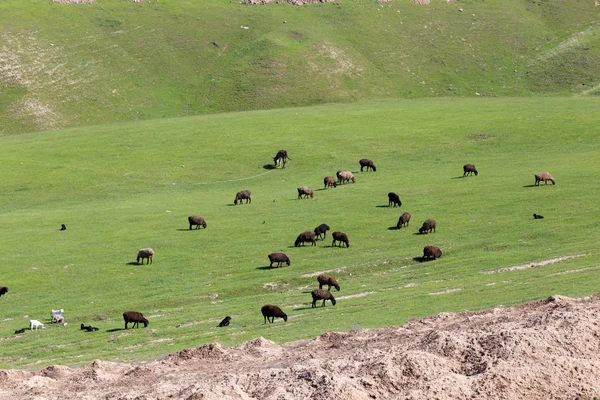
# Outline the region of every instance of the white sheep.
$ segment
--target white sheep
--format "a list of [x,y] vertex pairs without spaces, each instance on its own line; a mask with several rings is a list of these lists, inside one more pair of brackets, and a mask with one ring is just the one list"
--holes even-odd
[[35,326],[36,331],[41,325],[41,328],[45,328],[44,324],[37,320],[31,320],[28,322],[30,322],[29,326],[30,330],[33,330]]

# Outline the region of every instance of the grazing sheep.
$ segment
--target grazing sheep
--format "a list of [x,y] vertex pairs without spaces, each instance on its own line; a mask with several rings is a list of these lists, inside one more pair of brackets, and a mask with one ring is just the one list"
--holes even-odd
[[336,175],[338,179],[338,184],[340,184],[345,183],[350,181],[355,182],[355,179],[353,175],[350,171],[340,170],[338,171],[337,171]]
[[196,215],[192,215],[188,217],[189,226],[189,230],[192,230],[192,226],[196,226],[196,229],[199,229],[201,225],[205,230],[207,225],[206,222],[203,217]]
[[478,174],[478,172],[474,164],[465,164],[463,167],[463,177],[465,177],[474,174],[476,177]]
[[219,324],[218,327],[224,327],[229,326],[231,319],[231,317],[230,316],[226,316]]
[[21,334],[25,332],[25,328],[20,329],[16,330],[15,330],[14,334]]
[[303,247],[305,242],[311,242],[312,246],[316,246],[315,236],[315,232],[313,231],[305,231],[298,236],[295,242],[295,247],[298,247],[300,243],[302,243]]
[[268,323],[273,323],[275,318],[281,318],[285,321],[287,321],[287,316],[278,306],[274,305],[266,304],[268,305],[264,305],[261,309],[262,314],[264,318],[265,325],[268,320],[270,322]]
[[317,280],[319,283],[319,290],[320,288],[321,290],[324,285],[328,285],[328,289],[330,292],[331,287],[335,287],[337,291],[340,291],[340,287],[338,283],[334,277],[325,274],[321,274],[317,276]]
[[298,199],[301,199],[304,195],[304,198],[308,198],[310,195],[310,198],[314,198],[314,194],[313,190],[309,187],[307,186],[297,187],[298,195]]
[[325,304],[326,300],[330,300],[333,306],[337,305],[336,304],[336,301],[333,295],[332,295],[330,291],[326,290],[318,289],[314,289],[311,293],[313,299],[312,304],[312,308],[316,307],[316,301],[319,300],[323,300],[322,306],[325,307]]
[[392,206],[392,204],[395,208],[396,206],[400,207],[402,204],[398,194],[391,192],[389,194],[388,192],[388,197],[389,203],[388,201],[388,206]]
[[373,162],[374,161],[372,161],[368,159],[362,159],[359,161],[361,168],[361,172],[362,172],[364,167],[366,167],[368,172],[370,168],[371,169],[375,172],[376,170],[376,168]]
[[555,180],[550,173],[546,172],[540,172],[535,174],[535,184],[537,187],[542,180],[547,185],[547,181],[551,181],[554,186],[555,184]]
[[144,324],[144,328],[148,326],[149,322],[146,318],[144,318],[143,314],[138,312],[133,311],[129,311],[122,314],[125,322],[125,329],[128,329],[128,323],[133,323],[133,324],[132,328],[139,327],[140,322]]
[[427,219],[419,230],[419,233],[422,234],[432,232],[436,232],[436,221],[433,219]]
[[96,327],[90,326],[85,326],[82,322],[81,326],[81,330],[84,330],[88,332],[98,331],[99,329]]
[[544,217],[544,216],[537,214],[534,213],[533,215],[534,219],[543,219]]
[[2,286],[0,286],[0,296],[1,296],[7,293],[8,291],[8,287]]
[[327,224],[322,224],[320,225],[314,229],[314,232],[317,238],[321,238],[321,235],[323,235],[322,241],[323,240],[325,240],[326,236],[326,232],[331,229],[330,228]]
[[338,241],[340,242],[340,246],[341,248],[341,244],[344,243],[346,244],[346,247],[349,247],[349,240],[346,234],[342,232],[334,232],[332,233],[333,239],[332,246],[335,246]]
[[275,167],[279,166],[283,161],[283,165],[282,168],[285,168],[286,164],[288,160],[292,160],[288,157],[288,155],[287,151],[282,149],[278,151],[275,157],[273,158]]
[[246,205],[249,201],[251,204],[251,191],[249,190],[242,190],[236,194],[234,201],[234,205],[237,205],[238,201],[239,201],[241,205],[242,200],[246,200]]
[[147,264],[152,263],[153,261],[153,256],[155,253],[153,249],[151,248],[143,248],[138,251],[137,259],[137,263],[140,264],[140,259],[141,261],[142,266],[145,258],[147,260]]
[[324,179],[324,189],[328,188],[329,187],[337,187],[337,184],[334,177],[332,176],[326,176]]
[[45,328],[44,324],[37,320],[30,320],[29,326],[30,330],[33,330],[35,326],[36,331],[39,327],[44,328]]
[[67,229],[65,224],[61,224],[61,229],[59,230],[63,231]]
[[397,225],[398,230],[399,229],[403,226],[408,226],[411,216],[411,214],[407,212],[404,212],[399,218]]
[[435,246],[425,246],[423,250],[423,255],[422,259],[424,260],[433,258],[434,260],[442,256],[442,250]]
[[270,267],[272,267],[273,263],[276,262],[278,268],[281,267],[284,262],[289,266],[291,263],[289,258],[286,254],[275,252],[277,253],[272,253],[268,255],[268,257],[270,261]]

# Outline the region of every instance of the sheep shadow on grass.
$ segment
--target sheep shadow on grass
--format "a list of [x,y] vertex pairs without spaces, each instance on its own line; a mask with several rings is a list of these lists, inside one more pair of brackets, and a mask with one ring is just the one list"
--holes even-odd
[[525,185],[522,187],[526,188],[530,188],[535,187],[540,185],[531,184],[529,185]]
[[398,226],[391,226],[387,228],[389,229],[387,230],[400,230],[401,228],[396,227]]
[[428,259],[424,258],[421,256],[417,257],[413,257],[413,261],[420,262],[418,263],[423,263],[433,261],[435,261],[435,259]]
[[114,332],[123,331],[126,329],[124,328],[112,328],[114,329],[110,329],[105,332],[107,332],[111,333]]
[[258,266],[260,267],[256,267],[256,269],[261,270],[266,270],[279,269],[284,267],[282,266],[283,267],[272,266]]
[[275,168],[277,167],[272,164],[265,164],[264,166],[263,164],[263,169],[270,170],[272,170],[277,169]]
[[143,265],[137,262],[137,261],[135,262],[131,261],[133,262],[129,262],[125,265]]

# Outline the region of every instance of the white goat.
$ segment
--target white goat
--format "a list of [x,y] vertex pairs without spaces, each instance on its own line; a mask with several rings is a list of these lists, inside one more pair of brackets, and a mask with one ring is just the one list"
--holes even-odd
[[33,330],[35,326],[36,331],[41,325],[41,328],[45,328],[44,324],[37,320],[31,320],[28,322],[30,322],[29,326],[30,330]]

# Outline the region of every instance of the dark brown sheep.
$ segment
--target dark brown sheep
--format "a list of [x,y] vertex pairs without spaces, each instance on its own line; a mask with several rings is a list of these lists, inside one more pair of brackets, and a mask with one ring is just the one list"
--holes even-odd
[[322,306],[324,307],[325,305],[326,300],[330,300],[333,306],[337,305],[336,304],[336,301],[334,297],[331,293],[330,291],[321,289],[316,289],[311,292],[311,293],[313,301],[312,302],[312,308],[316,307],[316,301],[319,300],[323,300]]
[[405,212],[400,216],[397,224],[397,228],[399,229],[404,226],[408,226],[411,216],[411,214],[407,212]]
[[8,287],[2,286],[0,286],[0,296],[1,296],[7,293],[8,291]]
[[361,167],[360,169],[362,173],[364,167],[366,167],[368,172],[370,168],[371,169],[375,172],[376,170],[376,168],[372,160],[368,159],[361,159],[359,162]]
[[277,267],[281,267],[284,262],[289,266],[291,263],[289,258],[286,254],[275,252],[277,253],[272,253],[268,255],[268,257],[270,261],[270,267],[272,267],[273,263],[277,262]]
[[324,179],[324,189],[328,188],[329,187],[337,187],[337,184],[334,177],[332,176],[326,176]]
[[388,206],[392,206],[392,204],[395,208],[396,206],[400,207],[402,204],[398,194],[391,192],[389,193],[388,194]]
[[288,155],[287,151],[282,149],[278,151],[275,157],[273,158],[274,162],[274,166],[276,167],[283,163],[282,168],[285,168],[288,160],[291,160]]
[[533,215],[534,219],[543,219],[544,217],[544,216],[534,213]]
[[547,185],[547,181],[551,181],[554,186],[555,184],[555,180],[550,173],[546,172],[540,172],[535,174],[535,184],[537,187],[542,180]]
[[199,229],[201,225],[205,230],[207,225],[203,217],[195,215],[193,215],[188,217],[189,227],[190,230],[192,230],[192,226],[196,226],[196,229]]
[[322,241],[323,240],[325,240],[326,236],[326,232],[331,229],[330,228],[327,224],[322,224],[320,225],[314,229],[314,232],[316,236],[316,238],[321,238],[321,235],[323,235]]
[[314,231],[306,231],[298,235],[294,245],[297,247],[302,243],[303,247],[305,242],[309,242],[312,243],[312,246],[316,246],[315,233]]
[[340,248],[342,243],[346,243],[346,247],[349,247],[349,241],[348,237],[345,233],[341,232],[334,232],[332,233],[333,239],[332,246],[336,246],[336,242],[340,241]]
[[287,321],[287,316],[278,306],[274,305],[266,304],[268,305],[264,305],[261,309],[262,314],[264,318],[265,325],[268,320],[270,322],[268,323],[273,323],[275,318],[281,318],[285,321]]
[[436,221],[433,219],[427,219],[419,230],[419,233],[422,234],[432,232],[436,232]]
[[425,260],[433,258],[434,260],[442,256],[442,250],[435,246],[425,246],[423,250],[423,255],[422,259]]
[[241,205],[242,200],[246,200],[246,205],[249,201],[251,204],[251,191],[249,190],[242,190],[236,194],[234,201],[234,205],[237,205],[238,201],[239,201]]
[[219,324],[218,327],[222,327],[229,326],[231,319],[231,317],[230,316],[226,316]]
[[478,174],[478,172],[474,164],[465,164],[463,167],[463,177],[465,177],[474,174],[476,177]]
[[340,170],[338,170],[336,174],[336,175],[338,179],[338,184],[340,184],[345,183],[350,181],[355,182],[355,179],[353,175],[350,171]]
[[328,290],[332,289],[331,288],[331,287],[335,287],[337,291],[340,291],[340,287],[338,283],[334,277],[325,274],[321,274],[317,276],[317,280],[319,284],[319,289],[322,289],[324,285],[328,285]]
[[125,329],[128,329],[128,323],[133,323],[132,329],[139,325],[139,323],[143,323],[145,328],[146,327],[147,327],[149,323],[148,321],[141,313],[133,311],[129,311],[122,314],[125,322]]
[[146,259],[148,264],[153,262],[153,256],[155,253],[153,249],[151,248],[143,248],[138,251],[137,259],[137,263],[139,264],[141,259],[141,263],[143,266],[144,260],[145,259]]
[[314,198],[314,193],[312,189],[310,187],[306,186],[302,186],[297,188],[298,194],[298,199],[301,199],[302,197],[307,198],[310,196],[310,198]]

